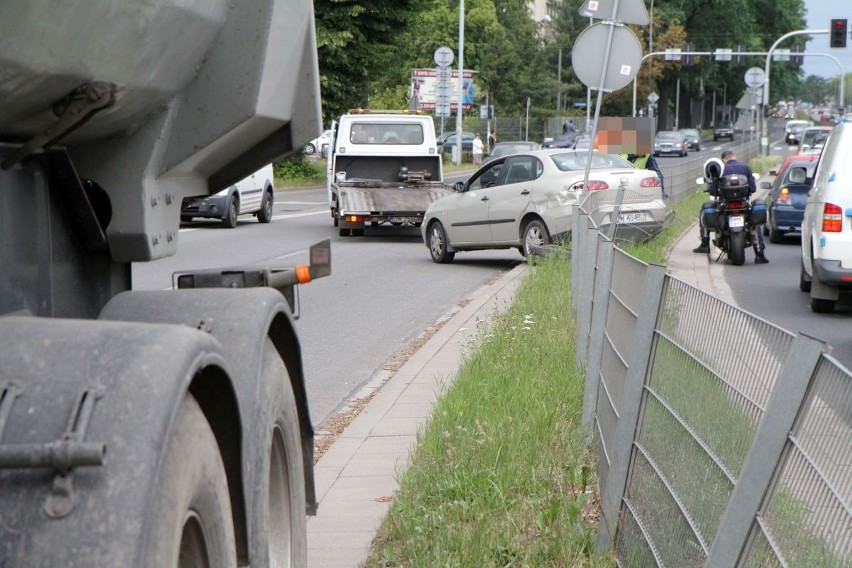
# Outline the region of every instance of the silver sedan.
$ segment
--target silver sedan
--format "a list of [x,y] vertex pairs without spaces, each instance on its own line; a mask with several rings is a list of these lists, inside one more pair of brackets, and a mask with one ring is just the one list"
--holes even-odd
[[[588,187],[584,185],[585,169],[589,154],[588,150],[551,149],[534,151],[499,158],[483,166],[465,183],[456,183],[456,193],[437,200],[426,211],[421,231],[432,258],[436,263],[450,263],[458,251],[517,248],[525,257],[539,247],[570,238],[572,206],[594,195],[592,216],[599,227],[613,223],[634,229],[645,235],[656,231],[648,227],[661,228],[666,218],[666,206],[662,198],[660,180],[654,171],[637,169],[634,165],[619,156],[593,151]],[[617,196],[623,199],[619,205],[615,203]],[[606,193],[601,200],[596,193]],[[613,220],[612,213],[617,210],[617,217]],[[623,187],[623,192],[614,191]]]

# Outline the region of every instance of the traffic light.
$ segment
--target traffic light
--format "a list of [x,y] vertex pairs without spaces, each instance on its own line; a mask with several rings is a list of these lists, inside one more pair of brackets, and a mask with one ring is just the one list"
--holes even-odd
[[829,43],[829,48],[845,48],[847,44],[847,19],[831,19],[831,23],[829,32],[830,36]]

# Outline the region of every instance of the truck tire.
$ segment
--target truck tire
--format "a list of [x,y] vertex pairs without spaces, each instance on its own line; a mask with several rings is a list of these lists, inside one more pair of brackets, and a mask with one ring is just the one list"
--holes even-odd
[[222,220],[223,226],[227,228],[234,228],[237,226],[238,206],[236,197],[232,196],[230,199],[226,216]]
[[426,235],[427,237],[427,245],[430,251],[431,258],[434,262],[443,264],[452,262],[456,253],[447,251],[449,245],[447,236],[443,225],[438,221],[433,221],[428,227]]
[[351,229],[339,227],[338,230],[338,235],[342,237],[350,236],[352,232]]
[[228,486],[224,467],[214,435],[198,404],[190,394],[186,394],[178,410],[164,454],[157,488],[150,511],[151,530],[146,544],[144,565],[148,567],[183,567],[208,566],[213,568],[234,566],[236,562],[236,548]]
[[268,402],[268,422],[259,434],[258,443],[260,447],[256,455],[262,456],[262,462],[258,464],[261,483],[257,484],[255,500],[257,505],[251,519],[252,548],[255,552],[251,565],[279,568],[307,566],[306,510],[305,479],[298,410],[287,370],[271,340],[267,338],[264,348],[261,371],[264,388],[263,398]]
[[271,191],[265,191],[262,199],[261,206],[257,214],[258,221],[261,223],[270,223],[272,219],[273,209],[273,196]]
[[352,236],[357,237],[363,236],[365,233],[365,229],[361,228],[357,229],[353,228],[351,231]]
[[805,271],[803,261],[801,261],[800,264],[799,287],[800,291],[805,292],[810,292],[811,288],[811,280]]

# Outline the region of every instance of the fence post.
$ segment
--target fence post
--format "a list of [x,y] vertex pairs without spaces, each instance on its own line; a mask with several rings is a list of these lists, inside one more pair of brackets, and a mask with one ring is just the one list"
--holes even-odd
[[583,243],[586,233],[586,226],[581,218],[585,215],[577,204],[572,205],[571,232],[571,278],[572,300],[572,310],[576,319],[578,313],[577,308],[579,304],[579,272],[583,257]]
[[654,342],[654,333],[659,317],[666,274],[666,267],[661,265],[648,265],[643,284],[642,297],[633,338],[633,344],[622,396],[622,405],[618,412],[618,421],[610,453],[612,460],[608,472],[608,479],[600,480],[601,502],[603,513],[603,521],[600,525],[598,550],[603,551],[609,549],[616,534],[618,518],[628,477],[633,445],[639,419],[643,390],[649,370]]
[[590,323],[586,366],[582,424],[586,432],[592,432],[601,370],[601,360],[604,331],[606,320],[615,244],[609,240],[599,243],[596,265],[597,271],[592,298],[590,302]]
[[616,239],[618,227],[618,217],[621,211],[625,194],[625,187],[620,185],[616,191],[615,203],[610,214],[608,231],[607,232],[607,236],[612,240]]
[[588,215],[584,215],[586,228],[582,242],[582,250],[579,260],[577,287],[578,292],[577,321],[578,333],[576,338],[575,361],[578,368],[584,367],[588,356],[588,338],[591,322],[592,301],[598,248],[600,240],[599,234]]
[[753,522],[775,474],[788,437],[825,348],[825,343],[799,333],[792,345],[773,389],[765,411],[745,460],[741,474],[733,490],[710,549],[705,567],[728,567],[735,566],[745,547]]

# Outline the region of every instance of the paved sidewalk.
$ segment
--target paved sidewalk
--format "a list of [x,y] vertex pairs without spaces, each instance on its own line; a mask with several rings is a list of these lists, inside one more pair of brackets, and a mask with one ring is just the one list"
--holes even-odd
[[495,281],[480,288],[469,297],[467,304],[450,312],[446,322],[390,379],[380,372],[370,383],[374,385],[384,383],[369,403],[326,452],[315,467],[316,489],[319,502],[318,516],[308,518],[308,568],[357,568],[368,556],[371,543],[387,512],[398,488],[398,475],[408,464],[410,452],[414,449],[417,435],[426,425],[439,396],[454,380],[463,357],[478,339],[479,334],[495,314],[504,312],[512,303],[516,289],[527,273],[526,263],[519,265]]

